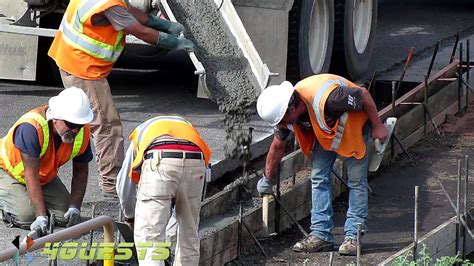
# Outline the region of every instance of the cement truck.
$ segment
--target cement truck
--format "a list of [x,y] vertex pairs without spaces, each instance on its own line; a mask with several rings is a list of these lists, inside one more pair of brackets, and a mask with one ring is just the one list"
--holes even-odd
[[[278,73],[278,78],[272,78],[270,83],[277,83],[286,79],[295,81],[315,73],[332,71],[352,79],[361,77],[368,65],[374,41],[377,18],[377,0],[215,0],[216,9],[225,6],[232,6],[236,11],[244,28],[262,61],[266,64],[272,73]],[[46,55],[51,39],[58,27],[69,0],[3,0],[0,4],[0,79],[25,80],[34,80],[43,76],[40,72],[45,71],[51,75],[53,65]],[[147,12],[160,13],[160,0],[129,0],[130,4]],[[153,55],[160,56],[161,52],[153,52],[154,47],[134,49],[137,45],[146,45],[127,35],[127,55],[133,57],[134,52],[147,50],[148,56]]]

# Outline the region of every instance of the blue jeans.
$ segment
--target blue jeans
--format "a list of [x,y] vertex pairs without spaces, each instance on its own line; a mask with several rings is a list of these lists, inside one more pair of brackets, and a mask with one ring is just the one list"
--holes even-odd
[[[311,234],[327,242],[333,242],[334,238],[332,234],[333,224],[332,216],[333,216],[331,183],[332,171],[337,154],[331,151],[323,150],[316,140],[312,157],[312,170],[311,174],[312,194],[311,227]],[[362,231],[367,229],[366,221],[368,214],[368,185],[367,181],[368,161],[368,155],[369,149],[367,149],[365,156],[359,160],[352,157],[346,159],[348,172],[349,200],[349,207],[346,216],[346,220],[344,230],[346,238],[356,239],[357,233],[357,223],[362,223]],[[370,135],[370,126],[367,124],[364,128],[364,136],[366,145]]]

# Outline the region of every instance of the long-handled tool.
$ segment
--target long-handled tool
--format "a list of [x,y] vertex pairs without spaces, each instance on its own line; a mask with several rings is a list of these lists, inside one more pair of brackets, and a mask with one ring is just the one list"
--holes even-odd
[[[194,52],[188,52],[189,56],[196,70],[193,74],[198,75],[198,88],[197,97],[202,98],[208,98],[210,97],[210,93],[206,82],[206,72],[204,67],[200,61],[199,61]],[[169,18],[169,20],[173,22],[177,22],[177,21],[170,8],[167,2],[167,0],[161,0],[160,2],[164,10],[163,10],[165,15]]]

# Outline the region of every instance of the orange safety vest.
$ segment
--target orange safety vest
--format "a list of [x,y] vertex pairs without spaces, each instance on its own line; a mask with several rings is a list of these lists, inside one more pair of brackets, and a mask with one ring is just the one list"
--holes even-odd
[[159,116],[146,121],[136,128],[134,130],[129,136],[130,141],[133,143],[135,157],[130,170],[129,175],[134,183],[138,184],[140,177],[140,167],[143,161],[144,154],[152,142],[159,136],[168,135],[174,138],[190,141],[199,147],[204,156],[205,164],[207,165],[211,156],[211,150],[190,122],[178,116]]
[[316,136],[318,142],[324,150],[333,151],[345,158],[354,157],[359,160],[364,157],[366,151],[366,147],[362,132],[363,127],[368,118],[367,113],[363,111],[355,112],[347,112],[341,115],[333,127],[329,127],[325,120],[324,108],[327,99],[331,92],[339,86],[358,88],[355,84],[337,75],[325,74],[320,74],[306,78],[295,85],[295,89],[299,94],[306,105],[310,118],[313,132],[309,132],[300,128],[296,123],[292,124],[296,138],[304,154],[309,157],[311,154]]
[[48,55],[53,58],[61,69],[75,76],[85,79],[92,80],[96,80],[104,78],[109,74],[112,69],[113,64],[119,57],[124,47],[125,42],[124,31],[116,31],[112,25],[100,26],[93,26],[91,18],[95,15],[113,6],[118,6],[127,7],[124,0],[71,0],[68,5],[57,33],[49,50]]
[[49,106],[43,106],[32,110],[21,117],[9,130],[6,136],[0,140],[0,168],[4,169],[9,175],[17,180],[20,184],[25,184],[24,165],[21,158],[20,151],[14,144],[14,133],[17,127],[22,123],[28,123],[34,126],[37,131],[41,149],[40,156],[39,172],[40,180],[40,184],[44,185],[52,181],[57,176],[58,168],[71,159],[84,153],[89,144],[90,136],[90,126],[86,125],[81,128],[75,138],[72,144],[61,143],[56,151],[54,143],[54,137],[50,126],[46,119],[46,111]]

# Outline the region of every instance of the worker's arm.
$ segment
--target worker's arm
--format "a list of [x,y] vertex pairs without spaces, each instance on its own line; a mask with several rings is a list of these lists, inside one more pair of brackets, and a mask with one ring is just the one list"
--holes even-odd
[[120,204],[124,215],[127,220],[133,220],[135,212],[136,192],[136,185],[128,175],[132,165],[134,158],[134,147],[133,142],[131,142],[126,152],[122,167],[119,172],[117,176],[116,185],[117,194],[119,198]]
[[73,162],[73,174],[71,182],[71,193],[69,203],[69,207],[75,208],[80,210],[82,204],[86,189],[88,180],[88,176],[89,168],[87,162]]
[[284,157],[287,140],[283,140],[278,137],[279,136],[274,136],[274,137],[269,149],[266,160],[265,172],[265,176],[270,180],[272,179],[275,173],[282,158]]
[[141,10],[132,6],[133,5],[128,5],[127,7],[127,11],[140,23],[143,25],[147,25],[149,17],[149,15]]
[[40,178],[39,174],[40,162],[39,158],[36,158],[24,152],[20,152],[24,167],[25,178],[26,186],[28,194],[30,201],[33,206],[36,216],[46,216],[46,209],[43,197],[41,185],[39,180]]
[[379,117],[376,105],[373,99],[367,89],[360,87],[363,104],[364,110],[368,115],[372,125],[372,138],[375,139],[379,139],[382,143],[384,142],[386,138],[388,133],[386,128]]

